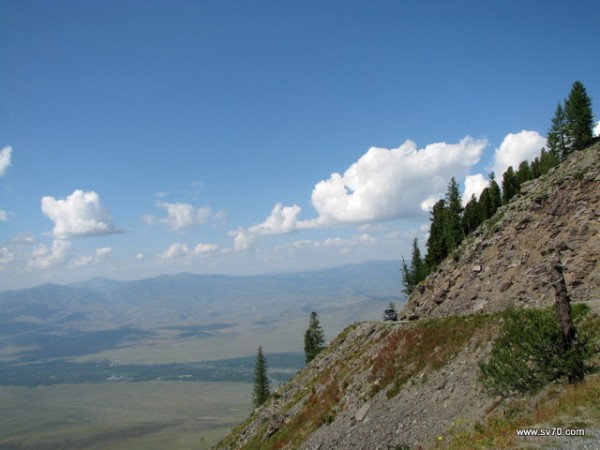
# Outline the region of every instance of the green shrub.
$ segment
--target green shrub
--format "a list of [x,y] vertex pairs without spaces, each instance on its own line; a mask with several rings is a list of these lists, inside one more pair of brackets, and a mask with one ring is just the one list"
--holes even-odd
[[[517,394],[534,393],[549,383],[571,373],[574,367],[582,364],[592,351],[583,335],[575,349],[565,350],[562,344],[562,335],[556,315],[552,308],[540,310],[518,309],[508,308],[503,315],[504,325],[499,336],[494,343],[489,360],[485,363],[480,363],[481,380],[485,388],[492,394],[506,396]],[[578,307],[572,312],[577,322],[588,313],[585,309]]]

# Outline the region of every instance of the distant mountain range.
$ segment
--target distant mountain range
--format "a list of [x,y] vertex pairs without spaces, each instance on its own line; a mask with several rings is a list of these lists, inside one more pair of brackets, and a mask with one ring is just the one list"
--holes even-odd
[[379,318],[386,305],[391,301],[401,305],[399,261],[373,261],[321,270],[253,276],[206,275],[183,273],[132,281],[119,281],[101,278],[65,285],[47,283],[27,289],[0,292],[0,360],[32,360],[54,358],[122,359],[133,362],[137,360],[167,362],[248,355],[258,345],[271,346],[270,351],[301,351],[301,336],[311,311],[317,311],[327,335],[333,335],[346,325],[355,321]]

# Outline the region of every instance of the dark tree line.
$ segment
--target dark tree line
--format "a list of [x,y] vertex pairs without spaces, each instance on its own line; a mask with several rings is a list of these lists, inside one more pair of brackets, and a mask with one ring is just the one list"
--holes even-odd
[[402,258],[402,276],[403,292],[408,295],[449,255],[459,246],[463,239],[478,228],[484,221],[493,217],[499,207],[510,202],[513,197],[519,193],[522,184],[545,174],[573,151],[583,149],[592,139],[593,114],[591,108],[591,102],[581,82],[574,82],[571,92],[564,105],[558,105],[547,139],[549,150],[542,148],[540,154],[531,163],[525,159],[516,170],[511,166],[502,174],[501,188],[497,183],[493,172],[489,174],[487,187],[482,191],[478,199],[473,195],[463,208],[459,193],[459,186],[454,176],[450,181],[444,198],[435,203],[431,212],[429,236],[426,245],[426,254],[422,258],[416,237],[413,242],[410,264]]

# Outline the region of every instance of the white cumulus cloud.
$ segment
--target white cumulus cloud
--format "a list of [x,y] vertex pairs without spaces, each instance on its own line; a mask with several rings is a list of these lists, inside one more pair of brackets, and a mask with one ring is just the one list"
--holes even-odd
[[470,175],[465,178],[464,186],[464,190],[462,198],[462,204],[465,205],[470,200],[473,193],[477,199],[483,190],[488,186],[489,180],[485,178],[482,174],[477,174],[475,175]]
[[318,214],[315,225],[324,226],[340,224],[375,222],[403,218],[409,218],[421,215],[421,203],[433,196],[444,192],[451,177],[464,175],[479,159],[483,150],[487,145],[487,141],[465,137],[458,144],[437,143],[431,144],[422,149],[418,149],[415,143],[409,140],[396,149],[372,148],[342,174],[335,173],[328,179],[317,183],[312,194],[312,203]]
[[229,234],[233,239],[233,246],[234,250],[239,251],[244,251],[250,249],[257,239],[256,235],[241,227],[238,228],[229,232]]
[[520,163],[525,160],[531,161],[540,154],[541,149],[546,146],[546,139],[535,131],[522,130],[520,133],[510,133],[506,135],[500,146],[495,150],[493,170],[497,180],[501,180],[503,174],[511,164],[516,172]]
[[478,140],[467,136],[456,144],[434,143],[419,150],[414,142],[408,140],[399,147],[394,149],[372,147],[343,173],[333,173],[328,179],[318,182],[313,189],[311,200],[318,217],[308,220],[299,220],[301,209],[298,205],[284,206],[278,203],[264,221],[246,229],[240,228],[229,233],[234,239],[234,250],[247,250],[256,240],[258,236],[290,233],[300,229],[317,228],[350,224],[365,224],[397,219],[418,217],[422,215],[421,205],[425,206],[433,199],[443,195],[451,177],[464,175],[480,158],[483,151],[488,144],[486,140]]
[[11,165],[11,161],[12,147],[10,146],[5,146],[0,152],[0,176],[4,176],[5,175],[7,170]]
[[[538,157],[542,148],[546,146],[546,139],[536,131],[522,130],[521,132],[515,133],[510,133],[505,136],[500,146],[495,149],[493,163],[491,169],[494,173],[496,181],[500,186],[502,180],[502,176],[508,167],[511,165],[516,172],[520,163],[525,160],[531,161]],[[462,199],[464,205],[469,201],[472,193],[478,198],[484,188],[488,186],[489,180],[482,174],[476,174],[467,176],[464,183],[465,187]]]
[[298,217],[302,209],[296,203],[292,206],[284,206],[280,203],[277,203],[271,212],[270,216],[262,223],[249,228],[249,233],[257,235],[266,235],[287,234],[295,231],[303,225],[298,223]]
[[10,247],[6,246],[2,246],[4,247],[0,247],[0,270],[1,270],[7,266],[7,265],[15,260],[15,254]]
[[[190,204],[182,203],[174,203],[160,202],[156,204],[157,207],[166,211],[167,216],[157,220],[162,223],[165,227],[173,231],[183,231],[192,229],[205,223],[211,214],[211,209],[207,207],[197,208]],[[156,222],[156,217],[149,215],[145,215],[142,219],[146,224],[151,225]]]
[[593,132],[594,136],[600,136],[600,120],[595,126]]
[[69,268],[78,268],[87,266],[93,264],[97,263],[101,260],[107,257],[112,252],[112,248],[108,247],[97,248],[93,256],[83,256],[75,259],[70,262]]
[[207,254],[218,250],[218,245],[214,244],[198,243],[195,247],[191,249],[184,243],[173,243],[163,252],[159,254],[159,258],[166,260],[172,260],[191,257],[204,254]]
[[50,196],[44,196],[41,200],[41,207],[43,212],[48,218],[54,222],[53,234],[56,239],[65,239],[70,237],[83,236],[112,234],[122,232],[114,224],[110,215],[109,211],[101,206],[99,195],[93,191],[87,192],[80,190],[75,190],[73,193],[64,199],[56,199]]
[[68,251],[71,246],[70,242],[66,240],[58,239],[53,241],[52,246],[50,247],[44,244],[40,244],[34,248],[31,258],[28,263],[28,268],[46,268],[61,263],[66,259]]

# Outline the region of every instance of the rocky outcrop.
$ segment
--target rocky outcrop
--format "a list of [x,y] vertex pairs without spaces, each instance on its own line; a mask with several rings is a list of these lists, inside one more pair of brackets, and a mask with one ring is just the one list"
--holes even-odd
[[519,195],[510,203],[500,208],[494,217],[485,223],[472,235],[468,237],[452,257],[446,259],[411,295],[401,314],[402,319],[497,311],[509,305],[532,307],[551,304],[554,300],[550,270],[552,256],[556,255],[564,266],[567,285],[572,301],[588,301],[600,298],[600,142],[585,150],[572,154],[568,159],[545,176],[524,184]]

